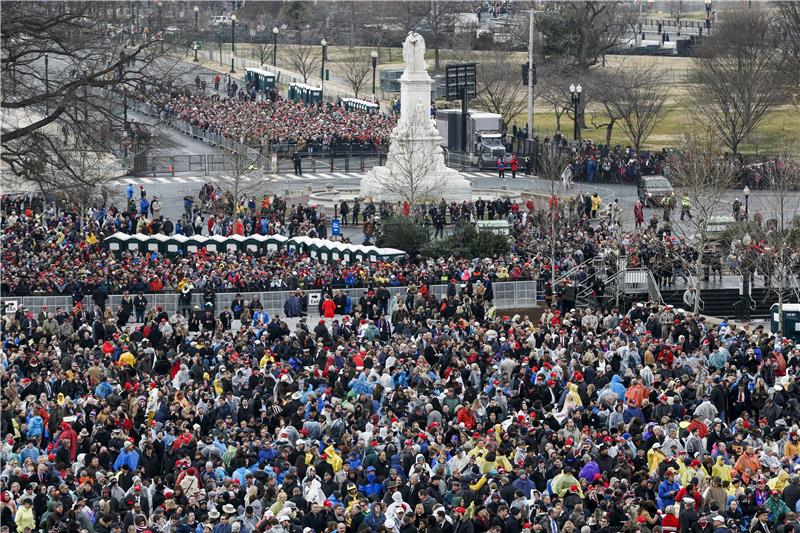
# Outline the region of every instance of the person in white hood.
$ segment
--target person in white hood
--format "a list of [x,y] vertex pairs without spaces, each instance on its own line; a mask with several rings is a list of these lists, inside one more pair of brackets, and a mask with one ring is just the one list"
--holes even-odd
[[395,491],[392,495],[392,502],[388,507],[386,511],[387,521],[390,519],[394,521],[394,523],[398,524],[402,523],[402,517],[411,511],[411,507],[403,501],[402,495],[399,491]]
[[315,471],[314,467],[309,466],[306,472],[306,476],[303,480],[302,489],[303,498],[310,503],[316,503],[323,505],[326,498],[321,488],[321,482]]
[[425,461],[425,457],[421,454],[416,454],[415,464],[411,468],[409,472],[409,477],[414,474],[421,476],[425,474],[430,478],[431,471],[430,467]]

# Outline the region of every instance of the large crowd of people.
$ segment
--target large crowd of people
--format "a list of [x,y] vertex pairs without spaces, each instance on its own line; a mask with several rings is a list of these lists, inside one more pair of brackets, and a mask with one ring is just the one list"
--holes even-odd
[[[462,258],[345,265],[285,254],[260,258],[204,253],[178,259],[132,253],[110,256],[100,244],[107,232],[137,228],[140,216],[152,221],[151,209],[139,213],[139,193],[132,210],[63,208],[36,197],[2,199],[3,294],[40,291],[76,295],[72,309],[19,308],[2,315],[0,446],[0,528],[11,532],[374,533],[668,532],[699,533],[800,531],[800,397],[796,379],[800,349],[790,340],[755,326],[711,323],[702,317],[643,300],[619,307],[598,288],[593,303],[577,310],[573,291],[551,286],[540,315],[504,314],[493,305],[493,282],[566,271],[592,257],[626,253],[631,261],[647,262],[665,252],[664,234],[647,227],[625,234],[611,220],[588,225],[591,200],[553,207],[500,202],[492,212],[512,222],[513,254],[479,261]],[[270,315],[256,299],[216,309],[214,291],[277,278],[292,289],[314,288],[324,294],[318,310],[296,300],[288,301],[285,315]],[[173,315],[146,300],[150,290],[176,290],[187,281],[210,295],[202,309],[183,308]],[[428,215],[452,221],[478,216],[478,205],[438,205]],[[284,226],[307,211],[271,201],[264,209],[282,211]],[[118,309],[108,307],[103,292],[127,291]],[[431,283],[447,283],[446,295],[434,298]],[[545,229],[556,222],[564,229],[554,242]],[[385,287],[407,287],[393,297]]]
[[252,145],[286,145],[301,146],[315,144],[327,147],[350,143],[371,147],[377,147],[386,142],[397,120],[393,116],[357,110],[346,110],[343,106],[321,103],[308,105],[300,101],[295,102],[275,94],[263,99],[250,99],[243,92],[241,97],[221,98],[217,95],[205,96],[166,96],[153,98],[152,102],[156,104],[170,117],[190,123],[208,133],[218,133],[232,140]]

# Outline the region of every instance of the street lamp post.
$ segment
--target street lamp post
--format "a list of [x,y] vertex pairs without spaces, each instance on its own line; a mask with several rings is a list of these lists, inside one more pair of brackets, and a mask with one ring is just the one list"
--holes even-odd
[[749,220],[749,196],[751,191],[748,186],[744,186],[743,192],[745,196],[745,218]]
[[582,91],[582,87],[579,83],[578,85],[571,84],[569,89],[571,94],[571,100],[574,112],[573,119],[574,117],[574,127],[573,134],[574,140],[578,140],[580,136],[579,119],[580,99]]
[[374,102],[376,99],[376,70],[378,58],[378,52],[373,50],[371,53],[372,75],[372,98]]
[[231,17],[232,28],[231,37],[232,40],[231,45],[231,68],[230,73],[235,73],[234,63],[235,45],[235,26],[237,18],[235,14],[232,14]]
[[163,2],[159,1],[157,4],[158,10],[159,24],[160,46],[160,50],[163,55],[164,52],[164,35],[163,18],[162,13],[163,15]]
[[273,38],[273,60],[272,62],[273,66],[277,66],[277,40],[279,32],[279,28],[276,26],[272,28]]
[[327,45],[327,41],[323,38],[320,43],[322,48],[321,73],[321,93],[324,101],[324,92],[325,70],[325,61]]
[[195,22],[195,37],[193,45],[194,57],[193,61],[198,63],[198,58],[197,54],[198,48],[197,39],[199,32],[199,25],[198,23],[199,7],[194,5],[193,9]]
[[[45,91],[47,95],[49,92],[49,57],[46,52],[44,56],[45,74]],[[49,113],[49,98],[45,98],[46,111],[45,114],[48,115]]]

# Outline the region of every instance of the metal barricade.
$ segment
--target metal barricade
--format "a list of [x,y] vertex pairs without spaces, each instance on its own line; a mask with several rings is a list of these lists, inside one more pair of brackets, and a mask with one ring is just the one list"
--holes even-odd
[[[499,309],[510,308],[533,307],[537,305],[536,280],[521,281],[497,282],[492,284],[494,296],[493,304]],[[4,297],[4,303],[14,302],[36,313],[45,305],[50,312],[59,308],[69,310],[73,307],[72,296],[34,296]],[[262,292],[239,292],[245,301],[250,301],[257,295],[265,309],[272,314],[283,314],[283,304],[294,291],[264,291]],[[179,293],[175,292],[148,293],[143,293],[148,301],[148,308],[160,305],[167,313],[177,313]],[[216,309],[221,310],[229,306],[237,293],[230,290],[216,293]],[[430,285],[431,292],[438,300],[447,295],[447,284]],[[112,294],[106,300],[106,305],[116,311],[119,307],[122,298],[122,294]],[[407,286],[387,287],[391,294],[402,298],[407,292]],[[201,290],[192,295],[192,305],[202,306],[204,302]],[[83,305],[95,305],[91,296],[84,296]],[[367,289],[359,287],[341,288],[345,290],[360,291]],[[309,313],[316,314],[316,309],[309,309]],[[306,290],[307,293],[320,292],[317,290]]]

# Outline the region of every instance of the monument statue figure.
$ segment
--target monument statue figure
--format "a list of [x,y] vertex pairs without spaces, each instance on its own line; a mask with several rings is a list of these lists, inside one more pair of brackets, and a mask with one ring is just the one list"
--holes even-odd
[[411,73],[418,72],[427,72],[427,67],[425,61],[425,43],[422,36],[415,32],[409,32],[403,44],[403,56],[405,63],[405,72]]
[[442,146],[442,139],[430,116],[432,80],[428,74],[425,59],[425,42],[421,35],[410,31],[403,43],[403,56],[406,68],[400,79],[401,86],[400,97],[401,104],[400,117],[393,131],[385,165],[373,167],[361,181],[360,196],[378,201],[408,201],[412,206],[424,201],[439,201],[443,198],[447,201],[463,202],[472,198],[471,183],[457,171],[446,166]]

